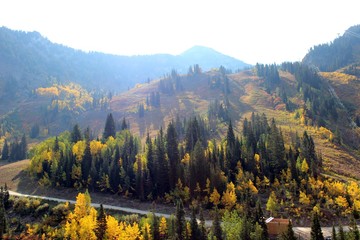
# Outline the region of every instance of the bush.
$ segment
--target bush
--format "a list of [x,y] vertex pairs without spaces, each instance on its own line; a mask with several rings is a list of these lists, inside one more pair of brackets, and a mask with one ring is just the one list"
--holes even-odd
[[39,206],[35,209],[35,215],[38,216],[42,215],[48,211],[49,209],[49,204],[47,203],[45,203]]
[[30,214],[35,212],[35,208],[36,209],[41,205],[41,201],[37,199],[28,199],[30,198],[20,197],[22,198],[15,199],[14,202],[13,207],[15,212],[20,214],[21,215],[25,215]]

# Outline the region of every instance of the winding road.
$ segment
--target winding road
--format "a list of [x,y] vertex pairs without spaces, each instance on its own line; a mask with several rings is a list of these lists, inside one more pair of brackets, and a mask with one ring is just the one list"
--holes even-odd
[[[24,197],[40,199],[58,202],[63,203],[68,202],[74,205],[76,201],[72,200],[44,196],[34,195],[24,194],[12,191],[9,190],[9,194],[13,196]],[[151,213],[151,211],[139,210],[139,209],[124,207],[115,206],[106,204],[103,204],[103,208],[106,209],[115,210],[133,214],[146,215],[150,213]],[[169,214],[154,212],[155,216],[169,218],[172,216]],[[205,226],[207,227],[211,227],[212,225],[212,221],[210,220],[205,220]],[[91,203],[91,206],[96,208],[100,208],[100,204],[98,203]],[[186,217],[186,220],[190,221],[190,217]]]
[[[67,202],[74,204],[75,204],[76,201],[72,200],[43,196],[24,194],[12,191],[9,190],[9,194],[13,196],[24,197],[34,198],[52,201],[64,203]],[[152,212],[151,211],[139,210],[139,209],[124,207],[115,206],[106,204],[103,204],[103,208],[106,209],[115,210],[134,214],[145,215],[146,215]],[[310,235],[311,229],[310,227],[293,227],[293,229],[296,235],[300,239],[310,239]],[[322,229],[324,237],[331,236],[332,228],[333,227],[322,227]],[[169,214],[154,212],[156,216],[161,217],[170,218],[171,215]],[[207,227],[211,227],[212,225],[212,221],[210,220],[205,220],[205,226]],[[100,207],[100,203],[91,203],[91,206],[98,208]],[[344,230],[347,231],[349,230],[348,226],[344,226]],[[190,218],[186,216],[186,220],[190,221]]]

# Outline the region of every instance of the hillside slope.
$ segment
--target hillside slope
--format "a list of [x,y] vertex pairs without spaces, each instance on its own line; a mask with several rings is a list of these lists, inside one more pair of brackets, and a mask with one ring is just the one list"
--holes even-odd
[[[304,101],[303,94],[295,89],[298,83],[294,75],[286,71],[280,71],[280,81],[269,93],[264,86],[265,79],[257,76],[254,71],[251,70],[229,75],[224,75],[218,70],[191,76],[185,75],[178,76],[182,86],[181,90],[174,90],[170,92],[162,92],[159,88],[162,81],[175,83],[174,79],[164,79],[141,85],[117,96],[111,100],[108,112],[112,112],[119,127],[124,117],[129,122],[133,133],[140,136],[144,140],[148,131],[154,138],[160,128],[166,126],[170,121],[181,120],[195,116],[199,116],[207,120],[212,133],[212,138],[221,139],[226,135],[228,121],[232,119],[236,135],[242,136],[242,125],[245,118],[250,119],[253,112],[261,114],[265,113],[268,119],[274,118],[276,122],[280,127],[288,145],[294,143],[296,134],[302,135],[305,130],[313,137],[319,154],[321,154],[326,172],[351,177],[360,178],[360,157],[357,151],[360,133],[359,128],[351,125],[351,121],[348,117],[348,110],[340,105],[336,107],[339,117],[334,121],[330,116],[323,117],[326,124],[322,124],[319,116],[311,108],[306,110],[308,103]],[[101,136],[104,125],[105,112],[86,112],[78,118],[83,127],[92,126]],[[159,93],[160,99],[160,107],[151,106],[150,100],[152,93]],[[329,85],[324,81],[323,89],[318,92],[327,97],[332,98],[328,91]],[[339,128],[341,132],[342,144],[338,143],[334,140]],[[285,89],[288,101],[283,101],[281,91]],[[225,114],[220,114],[220,104],[224,109]],[[140,106],[144,106],[144,112],[140,115]],[[287,110],[288,103],[292,106],[292,110]],[[212,114],[213,109],[217,109],[216,114]]]

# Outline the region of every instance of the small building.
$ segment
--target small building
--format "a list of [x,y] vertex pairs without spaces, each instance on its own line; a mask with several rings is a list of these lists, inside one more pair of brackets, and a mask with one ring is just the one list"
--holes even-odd
[[278,218],[270,217],[265,221],[267,226],[269,236],[272,237],[278,236],[279,235],[287,230],[290,220],[288,219],[284,219]]

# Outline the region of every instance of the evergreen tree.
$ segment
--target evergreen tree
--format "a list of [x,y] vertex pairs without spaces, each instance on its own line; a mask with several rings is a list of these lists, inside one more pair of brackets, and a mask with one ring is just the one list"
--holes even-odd
[[84,153],[84,155],[81,162],[81,173],[82,179],[85,185],[86,187],[89,175],[91,168],[92,163],[92,159],[90,147],[90,143],[88,142],[86,142],[86,147]]
[[344,230],[342,225],[340,223],[339,230],[339,240],[345,240],[346,238]]
[[349,228],[351,237],[352,240],[360,240],[360,234],[359,230],[357,226],[356,220],[354,216],[353,214],[350,220]]
[[105,141],[109,137],[111,136],[115,138],[116,135],[115,122],[113,118],[112,113],[111,113],[107,115],[107,117],[103,134],[103,138]]
[[56,137],[54,143],[53,151],[56,152],[58,152],[60,150],[59,143],[57,135]]
[[220,214],[218,209],[216,206],[215,211],[215,215],[213,221],[212,228],[213,236],[215,236],[217,240],[221,240],[223,239],[222,234],[221,224],[220,219]]
[[232,125],[232,124],[231,120],[229,123],[226,140],[227,140],[226,145],[226,161],[227,165],[226,169],[228,172],[228,176],[230,180],[230,181],[235,182],[236,168],[239,155],[235,155],[236,149],[235,150],[236,145],[236,141]]
[[1,160],[8,160],[9,158],[9,151],[10,153],[9,148],[9,146],[7,140],[5,139],[3,147],[2,152]]
[[26,159],[27,155],[27,142],[25,134],[24,133],[18,147],[18,152],[19,150],[18,157],[15,159],[19,160]]
[[150,219],[151,219],[150,223],[150,227],[152,239],[160,239],[159,225],[159,220],[157,216],[152,212],[151,214],[150,212]]
[[73,131],[71,133],[71,142],[74,143],[75,143],[82,140],[82,135],[78,124],[75,124],[74,128],[73,126]]
[[166,158],[164,142],[164,138],[162,128],[161,128],[158,136],[156,140],[156,155],[157,171],[157,175],[154,176],[157,178],[158,188],[157,190],[159,195],[162,196],[166,193],[168,193],[170,189],[169,178],[168,162]]
[[124,117],[122,121],[121,128],[121,130],[125,130],[128,129],[128,125],[127,125],[125,117]]
[[166,141],[166,150],[169,162],[169,171],[170,189],[174,189],[178,179],[180,177],[178,173],[179,171],[180,163],[180,159],[179,155],[178,146],[177,133],[174,125],[173,122],[170,122],[167,128]]
[[97,239],[101,240],[104,239],[105,234],[107,225],[106,215],[102,204],[100,204],[100,208],[98,218],[97,216],[97,220],[96,235]]
[[196,211],[195,207],[192,207],[191,222],[190,220],[191,228],[191,238],[189,239],[194,240],[199,240],[201,236],[201,235],[198,224],[196,217]]
[[175,229],[176,227],[175,234],[175,239],[177,240],[181,240],[185,239],[186,231],[186,227],[185,212],[183,206],[182,200],[180,198],[177,202],[175,217]]
[[198,183],[201,189],[205,189],[206,184],[206,180],[207,178],[211,179],[209,175],[210,173],[208,161],[206,161],[206,156],[205,158],[204,150],[201,143],[198,141],[195,146],[193,151],[191,155],[190,166],[190,187],[193,192],[197,186]]
[[337,240],[337,235],[336,230],[334,224],[332,227],[332,235],[331,239],[333,240]]
[[313,215],[311,229],[311,240],[324,240],[324,239],[320,224],[319,216],[317,212],[313,213]]
[[199,217],[200,223],[199,227],[200,235],[199,240],[205,240],[207,239],[207,235],[205,225],[205,221],[203,213],[203,209],[200,207]]
[[283,233],[280,238],[282,240],[297,240],[297,239],[293,230],[292,223],[290,220],[286,231],[286,232]]
[[10,196],[7,185],[5,182],[3,196],[3,201],[5,209],[8,209],[10,207],[10,203],[9,198],[10,200]]
[[7,222],[5,209],[4,205],[3,196],[3,190],[1,186],[0,203],[0,239],[3,239],[3,233],[4,235],[7,231]]
[[254,215],[254,219],[255,223],[257,223],[261,226],[263,230],[262,235],[262,240],[264,240],[269,238],[268,233],[267,224],[266,226],[265,218],[261,207],[261,203],[259,199],[256,204],[255,214]]

